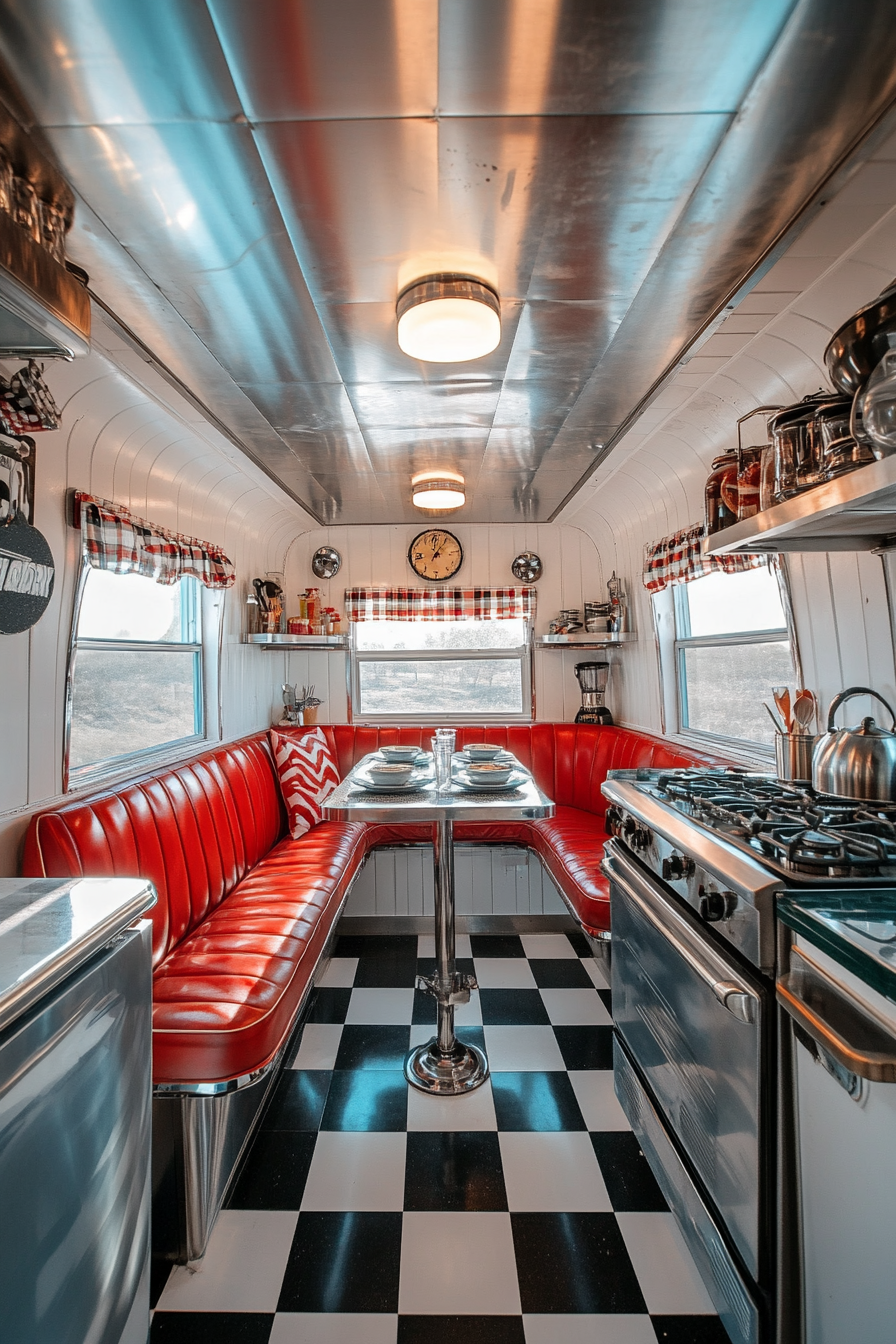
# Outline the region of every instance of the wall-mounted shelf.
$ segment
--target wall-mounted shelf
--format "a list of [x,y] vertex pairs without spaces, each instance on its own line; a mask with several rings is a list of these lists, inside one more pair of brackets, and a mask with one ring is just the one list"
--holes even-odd
[[535,641],[535,648],[556,649],[570,648],[579,649],[591,649],[604,648],[635,641],[637,636],[631,632],[617,634],[575,633],[568,635],[554,635],[536,636]]
[[348,637],[342,634],[329,636],[315,635],[271,634],[250,634],[243,637],[241,642],[272,650],[296,650],[340,651],[348,647]]
[[797,552],[801,551],[870,550],[891,545],[896,537],[896,456],[890,456],[818,486],[712,535],[705,543],[706,554]]

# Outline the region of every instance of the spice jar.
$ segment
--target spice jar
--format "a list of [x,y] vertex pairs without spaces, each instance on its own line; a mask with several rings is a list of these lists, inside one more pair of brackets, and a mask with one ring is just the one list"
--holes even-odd
[[737,479],[738,469],[737,452],[731,451],[714,459],[711,472],[707,480],[705,490],[705,521],[704,534],[709,536],[737,522]]

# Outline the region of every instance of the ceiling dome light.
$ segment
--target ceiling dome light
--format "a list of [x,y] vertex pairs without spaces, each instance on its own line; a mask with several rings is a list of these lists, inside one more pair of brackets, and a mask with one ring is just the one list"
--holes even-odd
[[439,274],[421,279],[406,287],[399,296],[396,306],[398,345],[405,354],[424,361],[445,363],[462,362],[480,358],[496,348],[501,338],[500,303],[496,292],[481,281],[465,275]]
[[412,500],[415,506],[422,509],[441,510],[458,508],[465,503],[465,485],[463,476],[443,475],[426,476],[419,478],[415,477],[412,482]]

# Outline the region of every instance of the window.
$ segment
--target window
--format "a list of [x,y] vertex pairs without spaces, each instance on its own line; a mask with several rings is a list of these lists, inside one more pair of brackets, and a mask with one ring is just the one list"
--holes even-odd
[[120,574],[84,566],[76,617],[68,683],[67,786],[108,771],[112,764],[157,752],[160,748],[203,739],[204,725],[200,587],[196,580],[188,576],[167,587],[139,574]]
[[415,621],[411,620],[365,620],[352,623],[352,700],[354,717],[384,720],[412,717],[417,721],[454,719],[472,720],[528,720],[532,718],[531,667],[531,622],[524,617],[492,620]]
[[680,727],[686,730],[772,746],[775,731],[762,703],[772,700],[772,685],[793,684],[794,672],[787,624],[775,573],[767,566],[738,573],[717,572],[673,587],[675,639],[675,662]]

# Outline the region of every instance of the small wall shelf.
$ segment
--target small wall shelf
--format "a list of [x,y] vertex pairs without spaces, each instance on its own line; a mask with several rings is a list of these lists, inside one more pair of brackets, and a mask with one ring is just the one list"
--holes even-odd
[[635,641],[637,637],[632,631],[618,634],[578,633],[567,635],[554,635],[536,636],[535,641],[535,648],[556,649],[570,648],[581,649],[593,649],[609,647]]
[[318,635],[269,634],[250,634],[242,636],[242,642],[271,650],[302,650],[335,651],[345,650],[348,645],[348,636],[343,634],[326,636]]

